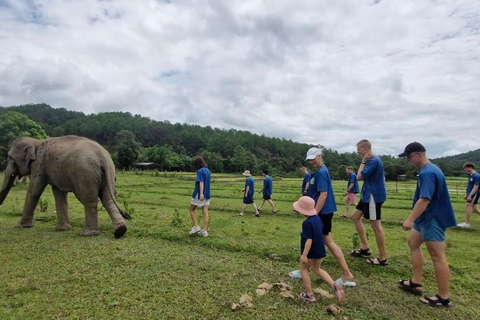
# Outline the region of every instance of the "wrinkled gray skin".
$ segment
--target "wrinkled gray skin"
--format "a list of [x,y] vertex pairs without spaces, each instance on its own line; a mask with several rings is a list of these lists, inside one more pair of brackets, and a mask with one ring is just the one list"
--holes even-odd
[[63,231],[71,229],[68,207],[67,196],[68,192],[73,192],[77,198],[85,206],[85,228],[81,235],[90,236],[99,234],[98,215],[97,206],[99,198],[112,220],[114,229],[114,236],[118,238],[123,236],[127,230],[125,219],[130,217],[119,209],[114,199],[115,167],[109,153],[99,144],[86,138],[75,136],[65,136],[42,140],[26,137],[15,139],[8,154],[8,163],[2,188],[0,192],[0,206],[6,197],[17,176],[19,177],[30,175],[30,182],[21,219],[17,226],[25,228],[33,227],[33,214],[46,185],[51,184],[54,195],[58,222],[54,230]]

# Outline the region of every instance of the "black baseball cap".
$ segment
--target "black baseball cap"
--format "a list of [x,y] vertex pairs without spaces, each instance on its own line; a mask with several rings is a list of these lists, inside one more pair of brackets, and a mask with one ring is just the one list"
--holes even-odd
[[404,152],[398,155],[398,157],[405,157],[414,152],[425,152],[426,150],[424,146],[418,142],[412,142],[406,146]]

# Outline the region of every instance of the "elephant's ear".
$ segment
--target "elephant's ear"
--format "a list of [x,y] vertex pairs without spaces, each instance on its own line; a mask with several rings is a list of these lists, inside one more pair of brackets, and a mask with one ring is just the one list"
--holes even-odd
[[35,152],[35,146],[33,145],[28,145],[26,148],[26,154],[25,158],[27,166],[30,162],[35,160],[36,159]]

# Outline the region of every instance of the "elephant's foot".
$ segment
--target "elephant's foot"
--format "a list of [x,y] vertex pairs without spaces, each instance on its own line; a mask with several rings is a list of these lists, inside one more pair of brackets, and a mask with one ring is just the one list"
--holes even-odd
[[67,231],[72,229],[72,226],[69,224],[58,224],[57,226],[56,224],[55,231]]
[[24,222],[20,221],[16,226],[16,228],[32,228],[33,226],[33,222],[29,221],[31,222]]
[[122,224],[115,228],[114,233],[115,238],[119,238],[123,236],[126,232],[127,230],[127,226],[124,224]]
[[99,235],[99,230],[85,229],[81,232],[82,237],[83,236],[95,236]]

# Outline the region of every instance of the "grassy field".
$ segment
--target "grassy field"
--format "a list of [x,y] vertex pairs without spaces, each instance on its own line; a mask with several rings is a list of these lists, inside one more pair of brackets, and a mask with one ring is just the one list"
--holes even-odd
[[[263,296],[256,296],[255,289],[263,282],[273,283],[284,282],[292,286],[295,295],[304,290],[301,281],[290,279],[287,273],[298,267],[299,249],[299,234],[303,217],[292,213],[292,202],[297,199],[301,182],[297,179],[274,180],[274,200],[280,212],[272,215],[268,203],[260,218],[255,218],[251,207],[244,218],[235,217],[240,210],[244,179],[240,176],[213,174],[210,237],[187,236],[191,223],[188,211],[195,175],[174,173],[120,172],[117,177],[118,203],[123,208],[128,208],[134,217],[124,238],[114,240],[111,223],[105,210],[100,210],[101,236],[85,238],[79,235],[84,225],[83,207],[71,194],[70,209],[73,231],[53,232],[56,220],[53,197],[49,187],[42,198],[42,208],[37,208],[34,229],[14,229],[20,217],[26,192],[25,184],[14,187],[0,210],[0,319],[254,319],[333,318],[324,310],[336,300],[326,299],[310,304],[299,299],[283,298],[277,288]],[[456,306],[452,309],[438,309],[422,305],[417,298],[398,289],[397,280],[411,276],[410,257],[406,241],[409,234],[400,228],[411,207],[414,182],[388,183],[388,198],[382,213],[390,264],[386,267],[368,266],[362,259],[346,257],[358,284],[356,288],[346,288],[347,301],[341,305],[343,312],[338,319],[480,319],[480,268],[480,216],[474,216],[472,229],[450,228],[447,233],[447,256],[451,269],[451,297]],[[353,249],[356,239],[353,222],[336,216],[333,222],[333,237],[346,254]],[[459,221],[464,221],[463,191],[466,179],[449,180],[453,205]],[[426,293],[436,294],[432,265],[427,256],[423,283]],[[343,213],[345,181],[334,181],[334,187],[339,213]],[[322,266],[336,279],[341,274],[333,256],[327,255]],[[234,312],[230,308],[233,302],[238,302],[243,293],[253,297],[253,307],[246,307]],[[377,251],[371,228],[366,226],[374,255]],[[314,287],[328,289],[320,280],[314,280]],[[262,178],[256,177],[257,192],[261,187]],[[270,259],[271,254],[278,255],[279,260]],[[255,195],[256,203],[260,203],[260,195]]]

